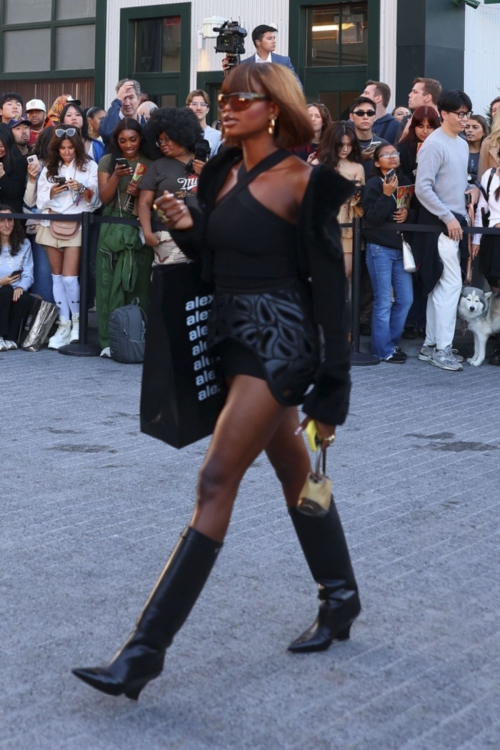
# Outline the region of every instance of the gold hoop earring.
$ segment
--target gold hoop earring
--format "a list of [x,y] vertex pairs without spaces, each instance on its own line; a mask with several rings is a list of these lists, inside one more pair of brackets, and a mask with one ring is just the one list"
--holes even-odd
[[268,131],[271,136],[273,136],[275,131],[276,121],[274,117],[271,117],[269,123]]

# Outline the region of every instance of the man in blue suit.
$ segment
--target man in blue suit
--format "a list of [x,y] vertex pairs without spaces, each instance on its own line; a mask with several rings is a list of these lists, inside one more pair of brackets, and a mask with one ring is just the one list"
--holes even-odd
[[258,63],[274,63],[290,68],[300,82],[289,57],[275,54],[276,44],[276,28],[268,25],[258,25],[252,32],[252,39],[256,49],[255,54],[241,61],[241,64],[249,63],[253,62]]

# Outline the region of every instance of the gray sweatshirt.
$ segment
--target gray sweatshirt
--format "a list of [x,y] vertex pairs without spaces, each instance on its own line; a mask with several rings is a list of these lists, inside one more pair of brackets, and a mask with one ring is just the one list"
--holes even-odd
[[467,143],[462,137],[451,138],[440,128],[431,133],[424,142],[418,153],[418,165],[415,190],[417,198],[426,209],[446,224],[454,218],[453,212],[462,215],[466,215],[466,209],[464,193],[469,186],[467,181],[469,152]]

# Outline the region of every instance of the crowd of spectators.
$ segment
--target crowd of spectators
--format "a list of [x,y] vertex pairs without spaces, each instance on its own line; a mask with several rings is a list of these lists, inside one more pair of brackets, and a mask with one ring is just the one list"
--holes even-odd
[[[152,231],[154,200],[166,190],[184,198],[194,193],[205,161],[197,153],[197,144],[206,143],[206,157],[213,158],[224,145],[223,132],[209,123],[210,99],[204,90],[191,91],[183,107],[159,107],[141,92],[139,82],[127,78],[116,83],[116,95],[107,111],[96,106],[83,110],[80,101],[64,93],[48,109],[40,98],[24,102],[15,91],[0,96],[0,200],[3,210],[27,214],[26,222],[1,218],[0,351],[15,348],[15,330],[28,303],[17,304],[28,291],[56,304],[60,311],[57,331],[48,344],[54,350],[79,339],[79,288],[81,225],[37,220],[36,213],[79,214],[83,211],[97,211],[109,216],[138,217],[141,226],[104,224],[92,236],[92,264],[102,357],[110,356],[108,326],[110,312],[138,297],[143,308],[148,306],[152,265],[186,261],[168,231]],[[315,101],[307,105],[314,132],[313,141],[292,152],[312,164],[326,164],[357,185],[355,193],[341,209],[338,218],[345,225],[364,215],[362,290],[362,333],[371,334],[372,353],[386,363],[404,363],[407,357],[400,347],[400,338],[424,337],[420,358],[444,369],[458,370],[463,367],[452,346],[456,307],[470,251],[475,265],[475,279],[480,286],[487,282],[494,291],[500,288],[500,271],[495,236],[465,244],[462,229],[467,213],[465,193],[469,192],[479,226],[488,207],[493,218],[500,212],[497,169],[500,165],[500,96],[492,101],[488,117],[472,113],[472,104],[464,92],[443,92],[437,80],[417,77],[408,96],[408,106],[396,106],[390,113],[391,89],[386,83],[369,80],[342,120],[333,121],[325,104]],[[441,234],[411,236],[387,227],[410,222],[441,225]],[[403,267],[402,241],[413,243],[420,273],[409,275]],[[352,227],[342,227],[342,241],[347,277],[352,277]],[[500,365],[500,340],[491,362]]]

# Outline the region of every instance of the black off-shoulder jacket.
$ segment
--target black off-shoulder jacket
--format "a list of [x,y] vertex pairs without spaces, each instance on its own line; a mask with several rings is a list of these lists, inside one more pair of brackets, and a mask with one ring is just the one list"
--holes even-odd
[[[340,232],[337,217],[338,209],[355,191],[354,185],[325,165],[314,166],[302,203],[297,224],[298,236],[298,266],[300,279],[311,282],[316,324],[322,328],[324,340],[324,356],[315,376],[314,386],[305,397],[303,408],[307,415],[326,424],[336,425],[344,423],[348,412],[350,391],[350,361],[348,337],[350,326],[350,318]],[[216,199],[232,167],[243,158],[241,149],[229,149],[207,162],[200,176],[196,199],[190,199],[189,205],[195,226],[187,231],[171,231],[173,239],[190,259],[201,259],[203,264],[203,276],[206,281],[212,281],[213,254],[205,239],[206,222],[215,205]]]

